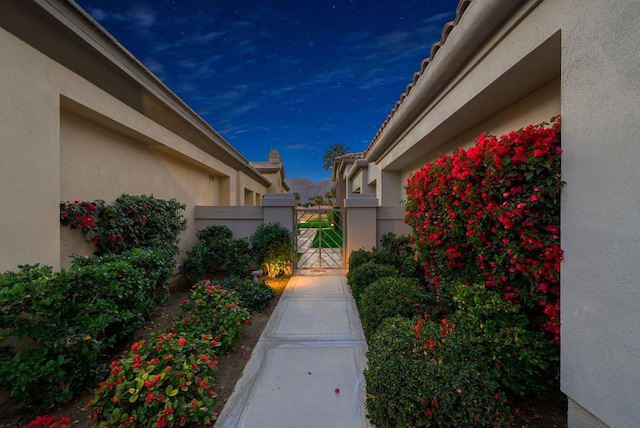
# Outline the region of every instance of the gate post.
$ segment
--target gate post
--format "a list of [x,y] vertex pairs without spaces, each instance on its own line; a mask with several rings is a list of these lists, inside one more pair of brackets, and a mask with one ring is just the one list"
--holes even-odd
[[293,194],[265,194],[263,198],[263,218],[264,224],[273,223],[280,223],[280,225],[286,228],[294,235],[296,229],[295,227],[296,221],[294,209],[297,203]]
[[353,250],[362,249],[369,250],[377,246],[377,214],[378,200],[374,194],[351,194],[344,201],[345,220],[344,225],[344,267],[348,270],[348,261],[350,254]]

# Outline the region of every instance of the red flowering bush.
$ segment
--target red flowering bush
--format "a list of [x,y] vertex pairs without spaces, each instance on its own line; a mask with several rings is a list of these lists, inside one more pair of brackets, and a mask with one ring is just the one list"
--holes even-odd
[[65,202],[60,203],[60,220],[62,224],[73,229],[80,229],[85,241],[96,246],[95,255],[117,254],[130,249],[142,247],[165,247],[171,250],[174,254],[178,254],[178,234],[186,228],[186,221],[181,213],[186,207],[174,200],[164,200],[145,195],[139,196],[134,196],[123,194],[111,205],[102,200]]
[[214,375],[217,369],[217,360],[213,349],[216,345],[206,335],[197,339],[186,339],[178,334],[170,333],[159,333],[150,345],[142,341],[133,344],[127,356],[111,363],[109,377],[96,389],[94,399],[88,405],[93,409],[90,418],[100,427],[161,427],[183,426],[188,422],[209,424],[214,417],[212,410],[215,406],[217,396],[214,390]]
[[67,428],[71,427],[71,421],[69,417],[62,416],[58,419],[55,415],[46,415],[42,416],[38,416],[33,420],[27,424],[27,428]]
[[181,321],[176,325],[176,329],[185,333],[190,336],[198,337],[204,334],[211,334],[217,343],[218,348],[217,353],[223,353],[228,352],[240,337],[242,327],[250,322],[250,312],[241,305],[239,299],[231,292],[225,289],[220,285],[214,285],[208,279],[194,284],[190,299],[182,301],[181,308]]
[[551,124],[531,125],[498,138],[482,134],[475,146],[466,150],[461,149],[428,164],[410,177],[407,184],[407,223],[413,228],[416,242],[425,260],[425,274],[437,285],[442,281],[453,283],[481,283],[500,294],[503,299],[522,306],[533,319],[559,344],[560,324],[560,290],[559,276],[562,252],[560,248],[559,201],[562,184],[560,176],[560,119],[556,118]]

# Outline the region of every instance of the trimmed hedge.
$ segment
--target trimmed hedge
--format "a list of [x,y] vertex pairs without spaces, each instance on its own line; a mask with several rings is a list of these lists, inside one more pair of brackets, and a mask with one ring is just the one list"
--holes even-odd
[[347,281],[351,288],[353,298],[359,305],[360,298],[365,289],[378,279],[386,277],[392,277],[397,275],[398,271],[394,267],[386,265],[382,265],[371,262],[369,262],[350,270],[347,276]]

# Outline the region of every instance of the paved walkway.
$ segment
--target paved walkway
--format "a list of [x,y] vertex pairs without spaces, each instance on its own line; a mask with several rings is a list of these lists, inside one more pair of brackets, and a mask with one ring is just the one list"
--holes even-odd
[[365,367],[366,344],[354,301],[341,271],[327,271],[323,274],[301,271],[291,278],[251,356],[242,376],[217,421],[216,427],[273,428],[329,428],[370,427],[365,415],[364,404],[365,392],[362,372]]

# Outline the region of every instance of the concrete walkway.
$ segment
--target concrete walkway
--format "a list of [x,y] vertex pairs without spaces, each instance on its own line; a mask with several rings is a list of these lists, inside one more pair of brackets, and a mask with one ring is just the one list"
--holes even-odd
[[362,372],[365,367],[366,344],[357,311],[342,271],[327,271],[323,274],[301,271],[291,278],[251,356],[242,376],[217,421],[216,427],[275,428],[329,428],[370,427],[365,415],[364,404],[365,392]]

